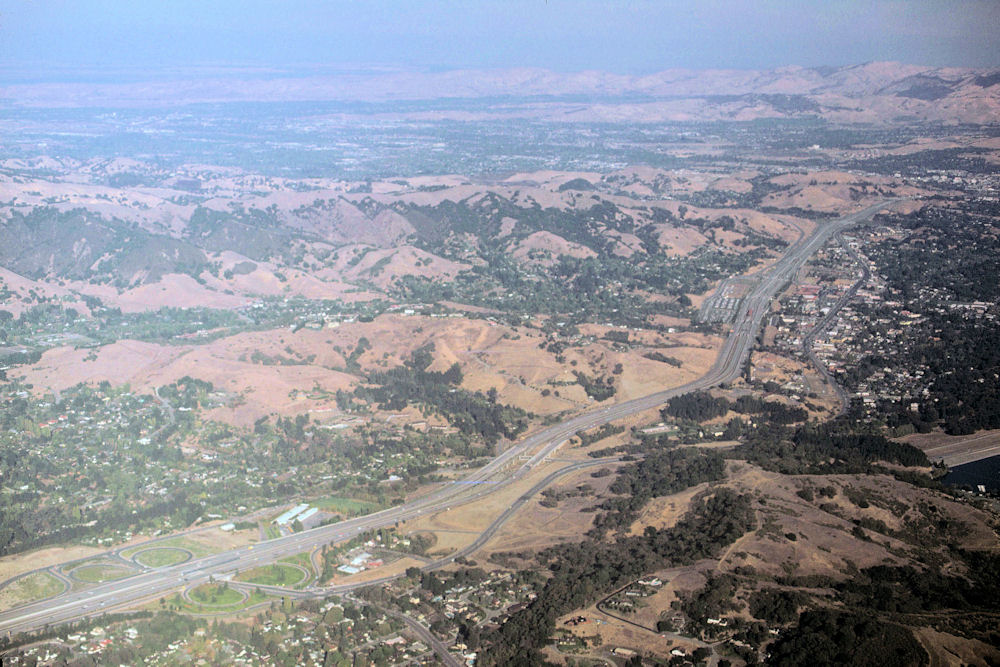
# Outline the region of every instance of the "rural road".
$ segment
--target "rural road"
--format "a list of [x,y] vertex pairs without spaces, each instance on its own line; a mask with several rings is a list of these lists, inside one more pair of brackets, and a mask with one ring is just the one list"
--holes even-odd
[[[328,543],[345,541],[367,531],[388,526],[484,498],[525,477],[573,435],[661,405],[679,395],[708,388],[739,377],[773,297],[792,279],[796,271],[834,235],[873,216],[891,201],[885,201],[834,221],[818,225],[811,235],[798,239],[776,263],[754,275],[755,282],[742,300],[731,331],[711,369],[705,375],[684,385],[597,409],[537,431],[507,449],[483,467],[455,482],[447,483],[427,495],[404,504],[365,516],[161,568],[147,568],[134,576],[61,595],[0,612],[0,632],[9,635],[99,614],[113,608],[120,608],[182,586],[186,586],[272,562]],[[350,587],[334,587],[324,592],[339,593]]]

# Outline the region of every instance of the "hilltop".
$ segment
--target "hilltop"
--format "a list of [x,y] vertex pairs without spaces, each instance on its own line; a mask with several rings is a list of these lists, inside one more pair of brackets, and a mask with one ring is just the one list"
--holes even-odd
[[[564,73],[532,68],[433,72],[391,71],[297,74],[282,73],[274,78],[235,71],[228,76],[176,76],[132,83],[18,83],[0,86],[0,98],[8,108],[174,106],[205,103],[308,102],[371,103],[374,107],[348,106],[342,110],[349,117],[361,112],[412,120],[526,118],[578,122],[649,122],[691,120],[750,120],[758,118],[820,117],[840,122],[908,122],[991,123],[996,121],[1000,96],[1000,70],[928,67],[890,62],[875,62],[841,67],[784,67],[767,70],[698,70],[670,69],[640,76],[594,71]],[[497,98],[520,101],[515,105],[468,106],[477,100],[496,102]],[[422,108],[412,102],[444,99],[445,103]]]

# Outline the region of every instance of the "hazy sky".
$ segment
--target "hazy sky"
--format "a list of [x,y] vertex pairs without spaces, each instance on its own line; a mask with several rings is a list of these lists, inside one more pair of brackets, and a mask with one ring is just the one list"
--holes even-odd
[[527,0],[4,0],[0,5],[0,62],[6,72],[19,71],[24,75],[55,67],[184,67],[201,64],[240,64],[284,67],[309,64],[340,64],[427,68],[482,68],[532,66],[561,70],[600,69],[621,72],[648,72],[677,67],[761,68],[790,64],[839,65],[878,60],[894,60],[925,65],[1000,66],[1000,0]]

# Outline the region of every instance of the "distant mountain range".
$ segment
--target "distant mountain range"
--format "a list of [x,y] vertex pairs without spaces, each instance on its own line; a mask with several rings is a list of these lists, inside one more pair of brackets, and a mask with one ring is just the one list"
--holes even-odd
[[767,117],[820,116],[841,122],[930,121],[992,123],[1000,122],[1000,68],[981,70],[925,67],[884,61],[844,67],[785,67],[768,70],[669,70],[647,75],[630,75],[593,71],[566,73],[526,68],[505,70],[426,72],[381,71],[281,76],[263,73],[167,78],[158,75],[145,82],[130,77],[127,83],[22,83],[0,86],[0,108],[172,106],[211,102],[382,102],[373,113],[392,114],[383,104],[398,101],[438,100],[443,102],[421,111],[406,110],[405,115],[432,118],[532,117],[551,120],[584,121],[744,120]]

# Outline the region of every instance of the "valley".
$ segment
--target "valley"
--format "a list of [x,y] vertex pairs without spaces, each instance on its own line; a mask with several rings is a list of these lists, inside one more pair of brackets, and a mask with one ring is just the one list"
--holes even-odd
[[[995,73],[873,63],[858,67],[705,73],[699,85],[685,72],[614,79],[617,94],[595,97],[606,76],[541,74],[504,84],[504,99],[477,98],[475,75],[361,76],[349,95],[329,81],[287,81],[279,101],[266,83],[228,86],[225,99],[205,102],[201,84],[178,88],[173,101],[132,107],[135,87],[83,85],[71,109],[47,106],[66,90],[40,82],[4,87],[18,103],[0,107],[0,124],[13,131],[0,163],[0,656],[41,663],[378,664],[809,664],[817,644],[834,664],[866,656],[892,664],[989,664],[996,661],[997,489],[949,483],[948,468],[995,455],[998,196]],[[411,100],[413,80],[444,97]]]

